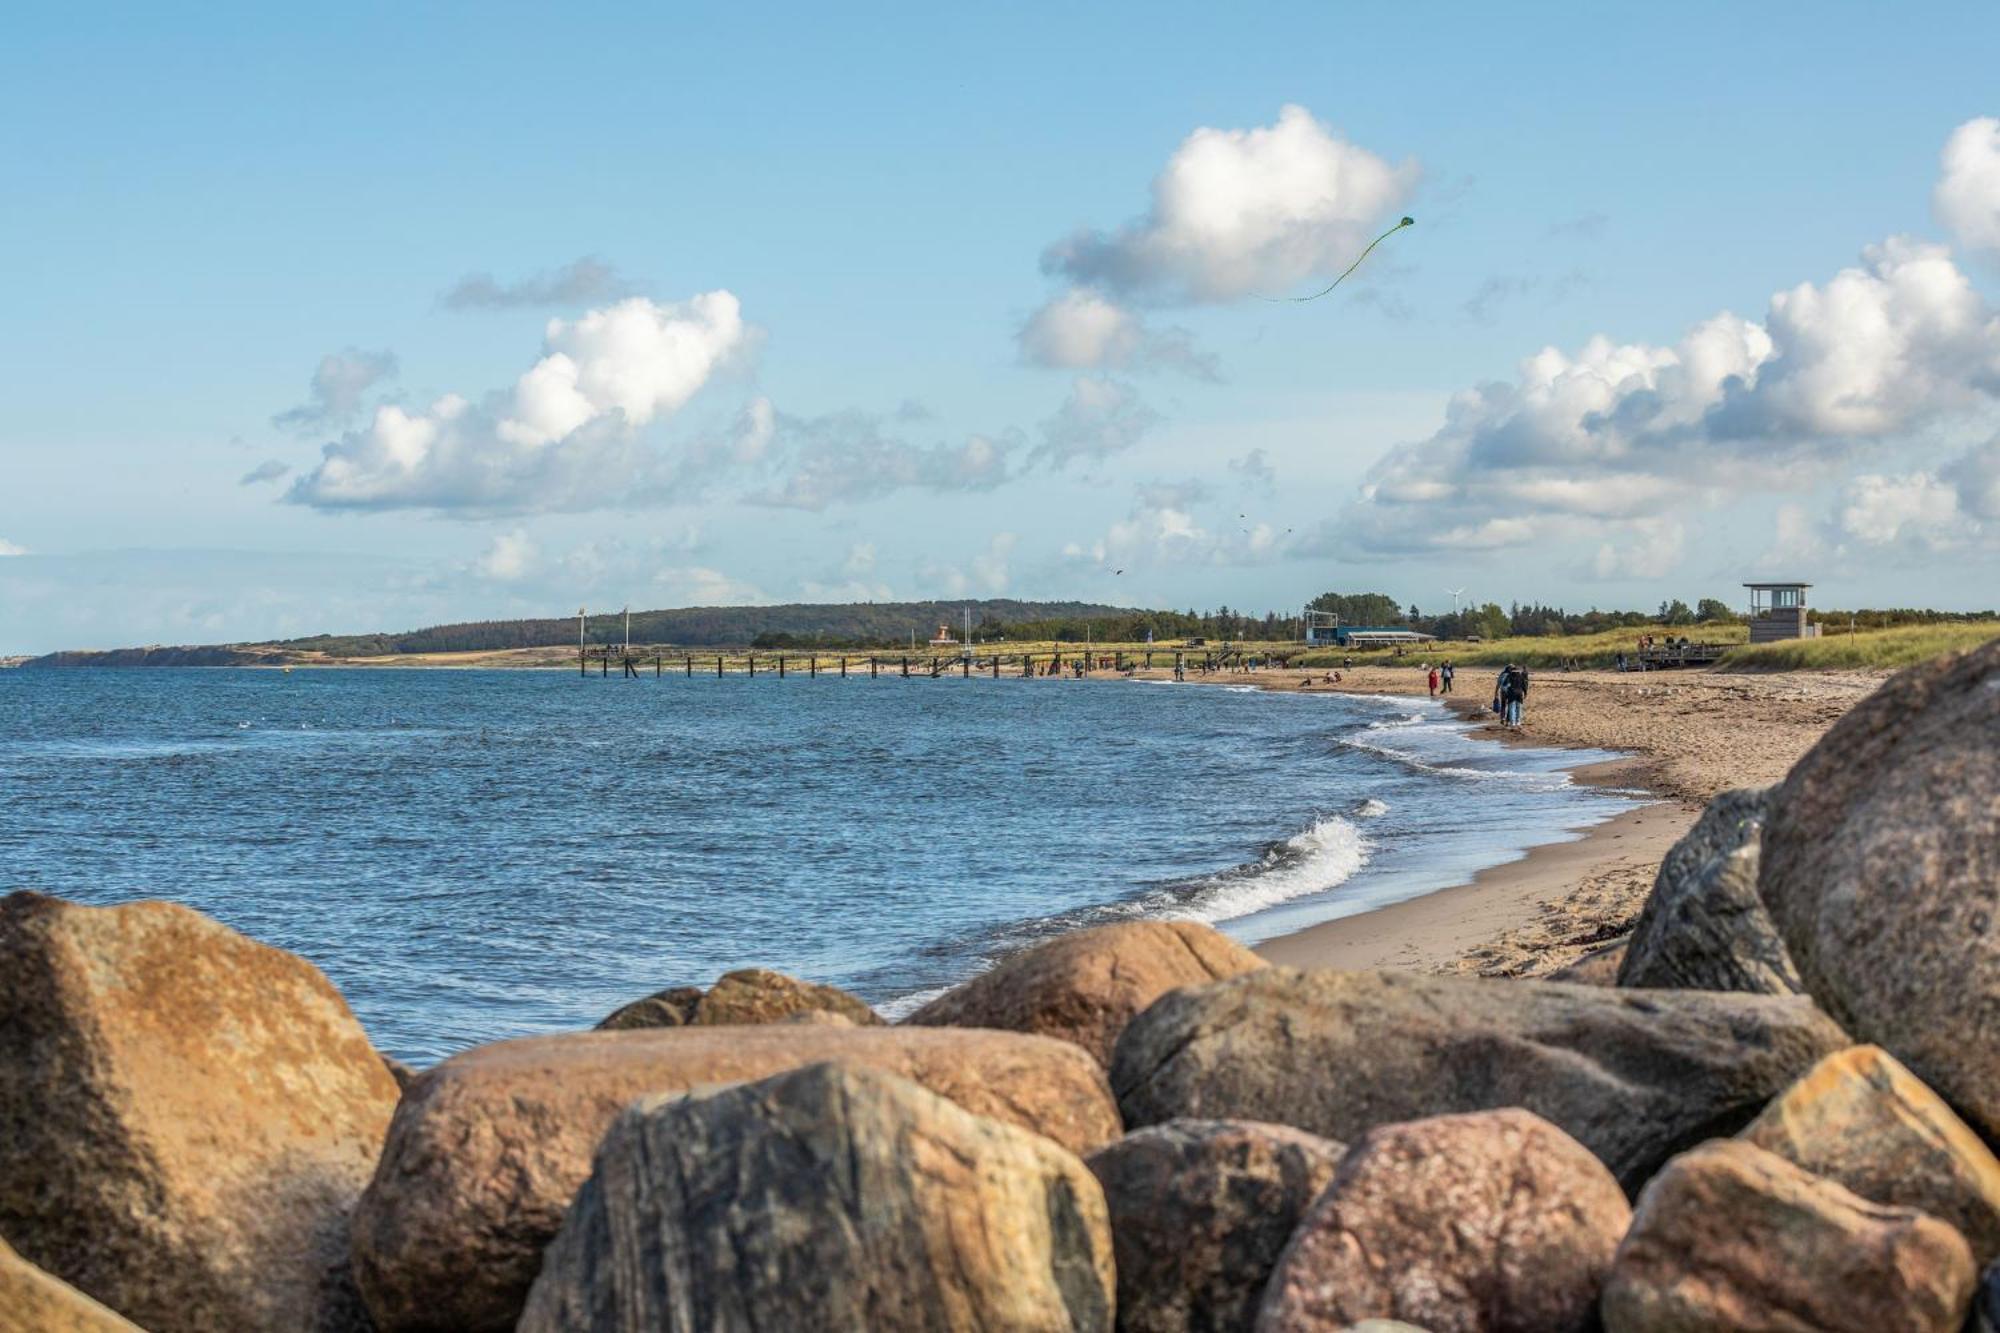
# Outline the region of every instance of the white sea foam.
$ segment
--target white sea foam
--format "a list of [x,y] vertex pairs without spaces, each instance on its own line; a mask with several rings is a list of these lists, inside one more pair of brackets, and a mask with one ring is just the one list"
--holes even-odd
[[1281,903],[1325,891],[1344,883],[1365,865],[1369,856],[1369,844],[1352,823],[1337,815],[1317,819],[1309,828],[1268,849],[1257,864],[1218,874],[1192,894],[1179,909],[1165,914],[1169,917],[1213,923],[1247,915]]
[[1362,800],[1350,811],[1351,815],[1357,818],[1378,818],[1388,812],[1389,808],[1387,803],[1379,799],[1371,797]]

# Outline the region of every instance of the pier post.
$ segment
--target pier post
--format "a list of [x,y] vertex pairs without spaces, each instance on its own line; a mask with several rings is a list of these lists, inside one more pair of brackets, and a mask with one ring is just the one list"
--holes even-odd
[[995,654],[991,661],[991,677],[996,680],[1000,677],[1001,660],[1000,655]]
[[868,659],[868,665],[871,680],[877,678],[878,672],[878,661],[876,657],[872,655]]
[[724,673],[724,661],[722,655],[718,654],[716,658],[716,674],[717,678],[721,678]]
[[901,670],[902,678],[907,679],[909,674],[909,660],[906,655],[901,658]]
[[748,654],[747,659],[748,675],[754,678],[755,672],[755,663],[754,654]]
[[609,651],[607,647],[601,660],[601,678],[608,678]]
[[839,668],[841,678],[846,678],[847,674],[847,660],[844,656],[839,659]]
[[962,658],[962,679],[969,679],[971,663],[971,657]]
[[816,656],[809,656],[809,678],[816,678],[817,674],[817,661]]
[[692,658],[691,654],[685,654],[685,671],[686,677],[691,679],[692,673]]
[[587,654],[584,650],[580,649],[579,660],[580,675],[587,677]]
[[655,657],[656,679],[660,678],[663,673],[663,659],[662,655],[656,653]]
[[786,659],[784,655],[780,654],[778,658],[778,675],[782,680],[786,674]]

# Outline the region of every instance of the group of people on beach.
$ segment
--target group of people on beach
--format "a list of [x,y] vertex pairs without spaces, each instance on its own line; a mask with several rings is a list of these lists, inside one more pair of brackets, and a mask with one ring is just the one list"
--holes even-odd
[[1433,663],[1428,667],[1428,684],[1430,696],[1434,698],[1441,693],[1448,694],[1452,692],[1455,671],[1451,663],[1447,661],[1441,664]]

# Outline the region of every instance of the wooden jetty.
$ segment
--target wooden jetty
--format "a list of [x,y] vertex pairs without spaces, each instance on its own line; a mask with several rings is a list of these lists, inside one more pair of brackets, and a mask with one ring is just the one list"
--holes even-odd
[[712,650],[702,652],[663,646],[582,646],[579,651],[579,674],[588,678],[594,665],[600,678],[608,678],[613,665],[619,666],[622,679],[739,675],[818,678],[822,676],[912,679],[1003,677],[1035,678],[1073,676],[1100,671],[1133,672],[1140,669],[1171,668],[1179,675],[1245,670],[1256,660],[1237,649],[1192,650],[1180,649],[1096,651],[1091,649],[941,654],[898,653],[838,654]]
[[1708,642],[1694,642],[1684,639],[1663,640],[1640,648],[1627,657],[1630,669],[1643,670],[1675,669],[1711,665],[1718,661],[1731,645]]

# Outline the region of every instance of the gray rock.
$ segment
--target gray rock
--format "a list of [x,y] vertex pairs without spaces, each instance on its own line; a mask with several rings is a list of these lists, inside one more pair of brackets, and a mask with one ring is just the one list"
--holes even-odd
[[1857,1038],[1886,1048],[1993,1140],[2000,1132],[2000,977],[2000,639],[1976,650],[1905,670],[1838,721],[1775,790],[1765,833],[1760,892],[1810,994]]
[[1795,969],[1758,895],[1759,846],[1768,802],[1768,789],[1740,789],[1719,794],[1664,858],[1633,934],[1617,977],[1619,986],[1791,994],[1803,990]]
[[1827,1333],[1953,1333],[1965,1318],[1976,1276],[1966,1241],[1950,1226],[1922,1212],[1874,1204],[1745,1141],[1713,1141],[1675,1159],[1644,1189],[1607,1281],[1600,1306],[1607,1333],[1676,1333],[1710,1329],[1773,1333],[1823,1330]]
[[1739,1129],[1773,1096],[1825,1055],[1848,1044],[1845,1035],[1804,997],[1614,989],[1552,982],[1273,968],[1167,995],[1126,1028],[1110,1076],[1128,1128],[1183,1117],[1248,1118],[1290,1124],[1349,1142],[1377,1124],[1519,1105],[1549,1120],[1594,1151],[1630,1190],[1672,1153],[1706,1137]]
[[665,1028],[685,1026],[692,1023],[703,992],[697,987],[680,986],[667,988],[626,1004],[614,1011],[596,1025],[596,1030],[617,1031],[644,1028]]
[[642,1100],[621,1115],[598,1149],[591,1172],[549,1248],[519,1326],[520,1333],[699,1333],[787,1329],[1111,1329],[1115,1310],[1110,1233],[1100,1187],[1077,1158],[1038,1135],[972,1114],[902,1078],[857,1066],[823,1062],[750,1084]]
[[1086,1162],[1103,1187],[1110,1212],[1118,1285],[1118,1327],[1126,1333],[1188,1333],[1245,1329],[1251,1324],[1270,1273],[1301,1217],[1335,1173],[1343,1145],[1289,1127],[1258,1122],[1178,1120],[1137,1131],[1097,1151]]
[[1567,965],[1548,974],[1545,979],[1552,981],[1603,986],[1616,986],[1618,973],[1629,945],[1629,936],[1605,944],[1583,955]]
[[1404,1318],[1441,1333],[1579,1333],[1591,1325],[1598,1293],[1632,1212],[1614,1178],[1588,1150],[1545,1120],[1517,1108],[1381,1126],[1357,1143],[1295,1233],[1270,1279],[1255,1326],[1262,1333],[1332,1333],[1364,1318]]

